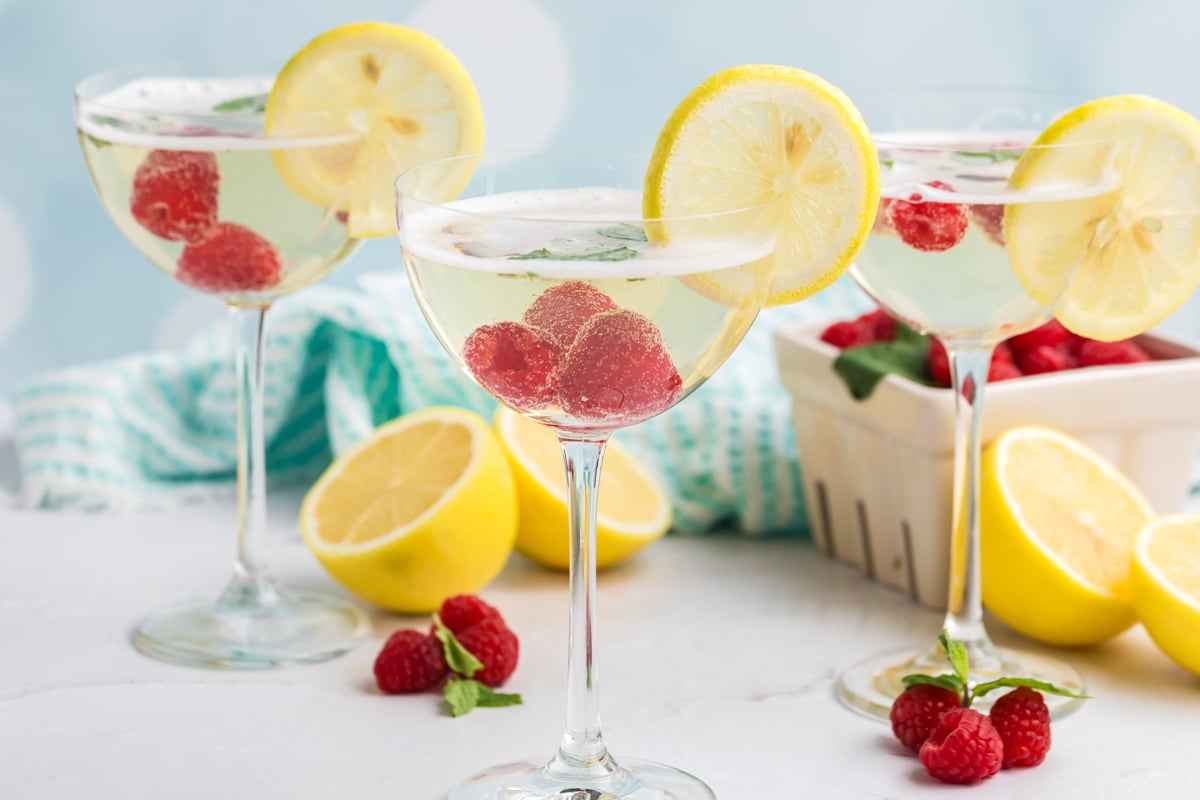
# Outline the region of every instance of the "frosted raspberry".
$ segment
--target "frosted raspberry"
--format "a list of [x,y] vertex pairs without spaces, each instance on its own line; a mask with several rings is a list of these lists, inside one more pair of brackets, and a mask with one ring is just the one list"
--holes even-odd
[[214,226],[199,240],[186,245],[180,255],[175,276],[182,283],[207,292],[220,293],[262,291],[275,286],[281,278],[282,262],[279,252],[273,244],[247,227],[234,223],[223,222]]
[[546,335],[522,323],[508,321],[478,327],[467,337],[461,353],[471,373],[482,386],[501,400],[521,410],[533,410],[553,403],[557,397],[562,359],[562,349]]
[[1078,366],[1083,367],[1119,364],[1139,363],[1151,360],[1149,354],[1135,342],[1131,340],[1125,340],[1114,342],[1103,342],[1095,340],[1085,339],[1078,344],[1077,351]]
[[486,619],[455,634],[460,644],[483,664],[483,668],[471,676],[476,680],[493,687],[503,684],[516,668],[519,656],[519,640],[499,617]]
[[890,719],[893,732],[899,741],[914,752],[918,751],[936,727],[944,712],[961,707],[961,698],[957,692],[931,684],[916,684],[905,689],[893,702],[890,712]]
[[1048,709],[1041,694],[1030,687],[1019,687],[997,699],[989,713],[989,717],[1003,743],[1003,753],[1002,768],[1036,766],[1043,761],[1051,746],[1050,718]]
[[1003,222],[1004,218],[1004,204],[970,204],[967,208],[970,219],[991,242],[1002,247],[1005,245]]
[[931,776],[948,783],[971,784],[992,776],[1000,769],[1003,757],[1003,744],[999,734],[986,716],[972,708],[947,710],[920,749],[919,760]]
[[[914,193],[908,200],[896,199],[889,205],[887,214],[889,222],[903,241],[915,249],[927,252],[941,252],[949,249],[961,241],[968,227],[968,220],[965,208],[962,204],[928,201],[922,200],[920,193]],[[953,191],[950,186],[940,181],[932,181],[927,186],[945,191]]]
[[415,693],[434,687],[448,674],[449,669],[444,657],[443,645],[432,636],[413,629],[403,629],[395,632],[388,639],[375,660],[374,672],[378,689],[387,694]]
[[216,224],[219,175],[216,157],[213,153],[188,151],[154,150],[149,153],[135,171],[129,208],[134,219],[152,234],[167,240],[193,242],[200,240]]
[[579,280],[572,280],[551,287],[542,292],[526,310],[523,317],[525,323],[546,333],[558,343],[565,351],[573,344],[580,330],[596,314],[617,310],[618,306],[609,296],[589,283]]
[[634,312],[619,310],[594,316],[581,331],[566,357],[559,384],[560,403],[566,412],[577,419],[598,422],[619,422],[626,424],[646,419],[671,407],[682,396],[682,380],[664,344],[659,330],[648,318]]

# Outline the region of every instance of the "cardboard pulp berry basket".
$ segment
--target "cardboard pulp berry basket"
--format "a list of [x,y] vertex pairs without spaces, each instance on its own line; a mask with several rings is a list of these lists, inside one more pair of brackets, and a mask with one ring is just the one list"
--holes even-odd
[[[811,528],[817,549],[830,557],[860,567],[870,579],[902,591],[923,606],[946,608],[952,501],[954,407],[952,390],[921,385],[895,375],[886,376],[867,399],[856,402],[831,366],[839,351],[818,339],[824,325],[783,326],[774,337],[781,382],[793,400],[793,418]],[[1087,368],[1020,378],[988,385],[983,404],[982,436],[985,445],[1001,432],[1019,424],[1040,423],[1073,435],[1111,461],[1142,490],[1158,513],[1179,511],[1186,500],[1200,437],[1200,348],[1164,336],[1145,334],[1136,340],[1155,360],[1138,364]]]

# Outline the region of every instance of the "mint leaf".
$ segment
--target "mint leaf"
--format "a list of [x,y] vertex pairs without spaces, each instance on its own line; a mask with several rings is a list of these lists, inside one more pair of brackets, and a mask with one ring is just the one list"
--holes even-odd
[[438,615],[434,613],[433,617],[435,625],[435,637],[442,642],[446,661],[451,670],[457,674],[469,678],[483,668],[483,664],[457,640],[452,631],[445,626]]
[[477,683],[479,688],[476,690],[478,694],[477,706],[482,707],[503,707],[517,705],[521,705],[523,702],[522,696],[518,693],[500,693],[496,692],[489,687],[476,681],[471,682]]
[[1009,677],[1004,677],[978,684],[971,692],[972,697],[980,697],[995,689],[1005,687],[1014,688],[1023,686],[1049,694],[1080,699],[1090,699],[1090,696],[1075,693],[1046,682],[1031,678]]
[[969,671],[967,651],[962,641],[950,639],[947,632],[943,629],[940,633],[938,639],[955,674],[964,686],[968,684],[968,675]]
[[216,112],[238,112],[261,113],[265,110],[268,94],[259,94],[227,100],[215,105],[212,110]]
[[854,400],[864,400],[871,395],[881,380],[889,374],[895,374],[922,385],[934,385],[928,376],[927,353],[927,337],[917,333],[901,323],[896,323],[896,339],[851,347],[842,350],[833,362],[833,369],[842,379]]
[[443,696],[449,707],[452,717],[458,717],[464,715],[478,706],[480,697],[479,688],[484,686],[476,681],[469,679],[451,679],[444,685]]
[[601,229],[596,232],[600,235],[609,238],[627,241],[647,243],[648,238],[644,228],[641,226],[628,223],[621,223],[618,225]]
[[962,158],[975,159],[986,159],[994,163],[1004,161],[1012,161],[1019,160],[1021,153],[1014,150],[990,151],[955,151],[954,155]]
[[906,688],[919,684],[927,684],[937,686],[951,691],[957,694],[962,694],[965,688],[957,675],[945,674],[935,676],[917,673],[904,676],[901,681]]
[[455,678],[448,681],[444,687],[443,694],[453,717],[459,717],[478,707],[503,707],[523,704],[521,694],[496,692],[489,687],[472,679]]
[[543,248],[519,255],[510,256],[510,260],[547,260],[570,261],[595,261],[614,262],[627,260],[637,256],[638,252],[624,245],[618,247],[579,253],[556,252]]

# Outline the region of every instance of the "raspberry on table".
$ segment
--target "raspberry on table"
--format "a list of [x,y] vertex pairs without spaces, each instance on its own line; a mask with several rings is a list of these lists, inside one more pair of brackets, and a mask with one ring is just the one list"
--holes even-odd
[[489,619],[502,619],[499,611],[476,595],[462,594],[447,598],[441,605],[438,615],[444,625],[452,632],[456,634],[472,626]]
[[1023,351],[1015,357],[1022,372],[1029,375],[1061,371],[1071,369],[1074,365],[1074,360],[1064,349],[1044,344]]
[[633,422],[648,418],[668,409],[682,396],[682,380],[666,348],[659,329],[643,315],[625,309],[598,314],[583,327],[566,357],[559,384],[559,401],[566,413],[581,420],[600,422],[612,421]]
[[916,753],[929,737],[945,712],[961,707],[961,699],[958,693],[944,687],[921,683],[906,688],[893,702],[890,712],[892,731],[900,742]]
[[130,203],[131,214],[140,225],[156,236],[172,241],[197,242],[217,224],[217,214],[219,175],[216,157],[210,152],[152,150],[139,165],[134,175]]
[[562,349],[547,335],[521,323],[507,321],[477,327],[465,340],[462,356],[469,370],[482,386],[503,401],[521,410],[531,410],[553,403],[557,397],[563,354]]
[[543,331],[556,341],[565,352],[573,344],[579,332],[588,321],[597,314],[617,310],[618,306],[609,296],[591,284],[581,280],[571,280],[551,287],[542,292],[525,311],[522,319],[525,324]]
[[[968,219],[965,207],[961,204],[923,200],[919,193],[913,193],[908,200],[896,199],[889,205],[887,215],[890,223],[903,242],[916,249],[927,252],[943,252],[958,244],[964,236],[968,227]],[[945,191],[953,191],[952,187],[941,181],[932,181],[926,186]]]
[[1125,340],[1113,342],[1105,342],[1088,339],[1083,339],[1077,346],[1076,354],[1078,365],[1082,367],[1138,363],[1151,360],[1149,354],[1135,342],[1131,340]]
[[1004,745],[999,734],[988,718],[974,709],[963,708],[946,711],[931,734],[919,750],[919,760],[931,776],[948,783],[971,784],[992,776],[999,771],[1003,758]]
[[1048,709],[1040,692],[1028,687],[1021,686],[1007,693],[996,700],[989,713],[989,717],[1003,744],[1002,768],[1036,766],[1043,761],[1051,745],[1050,718]]
[[420,692],[436,686],[449,672],[441,642],[429,635],[414,629],[401,629],[392,634],[386,642],[375,660],[374,672],[378,689],[387,694],[399,694]]
[[483,664],[483,668],[471,676],[476,680],[489,686],[495,687],[504,683],[516,668],[519,655],[519,642],[516,636],[500,618],[496,617],[486,619],[455,633],[459,643]]
[[186,245],[179,256],[175,276],[180,282],[206,292],[219,293],[262,291],[275,286],[282,277],[282,259],[276,247],[269,241],[249,228],[235,223],[223,222],[211,227],[202,238]]

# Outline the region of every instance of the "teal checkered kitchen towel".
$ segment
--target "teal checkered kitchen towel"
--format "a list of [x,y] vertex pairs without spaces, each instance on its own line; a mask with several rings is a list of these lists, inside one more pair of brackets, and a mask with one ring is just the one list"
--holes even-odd
[[[235,469],[236,385],[225,326],[217,326],[197,337],[183,352],[140,355],[40,376],[17,387],[12,400],[23,504],[36,507],[102,509],[163,506],[230,493]],[[268,444],[268,473],[273,483],[314,479],[333,457],[385,421],[420,408],[451,403],[490,416],[495,402],[456,368],[433,337],[419,311],[403,273],[364,276],[353,289],[318,287],[278,303],[271,313],[266,353],[265,432]],[[806,522],[788,398],[778,382],[770,336],[775,325],[792,321],[845,316],[862,310],[862,295],[844,281],[803,304],[764,312],[732,358],[694,395],[669,412],[618,434],[618,438],[661,473],[671,493],[678,531],[696,532],[729,524],[749,534],[804,530]]]

